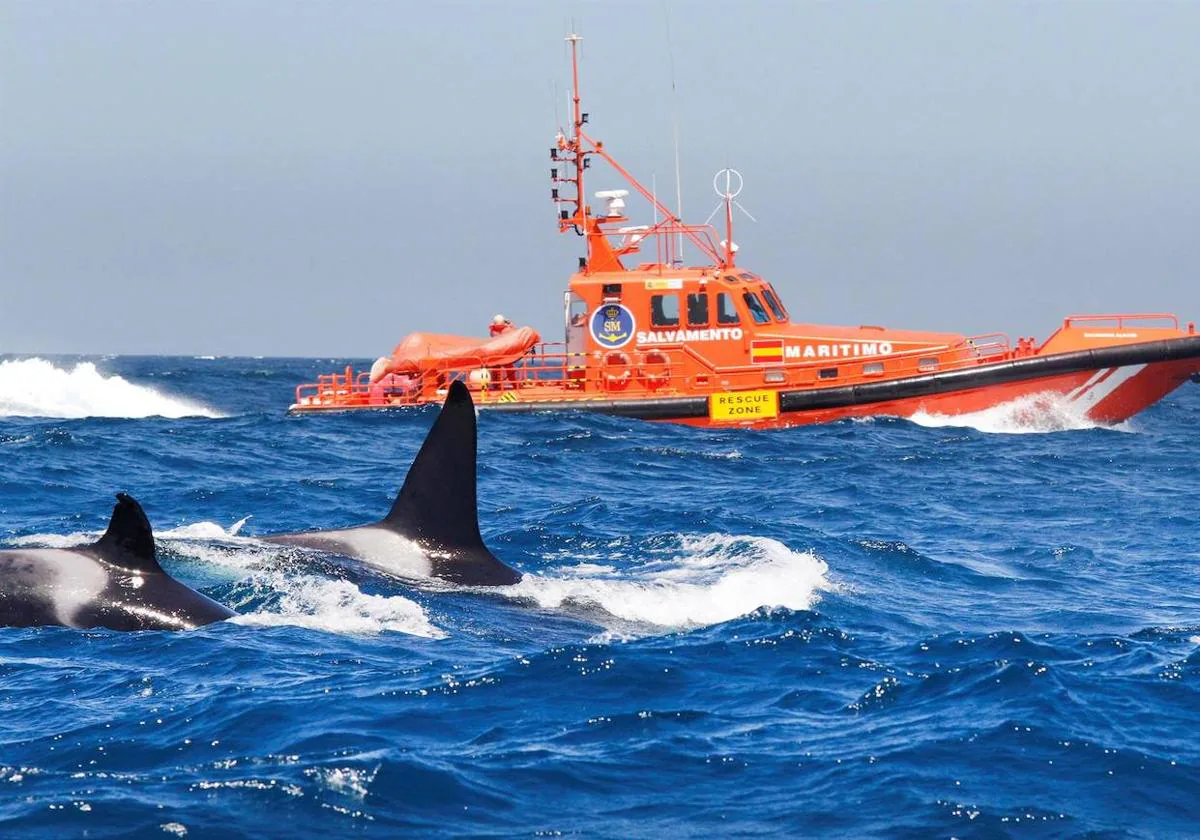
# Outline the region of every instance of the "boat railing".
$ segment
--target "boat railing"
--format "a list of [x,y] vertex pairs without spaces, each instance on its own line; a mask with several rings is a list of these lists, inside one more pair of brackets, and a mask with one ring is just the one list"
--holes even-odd
[[[1136,313],[1134,314],[1094,314],[1072,315],[1064,318],[1063,329],[1069,329],[1081,324],[1097,327],[1110,326],[1116,329],[1124,329],[1136,326],[1151,327],[1156,326],[1160,327],[1169,326],[1175,330],[1179,330],[1179,319],[1177,315],[1170,313]],[[1153,322],[1163,322],[1157,324]]]
[[352,366],[346,366],[344,373],[319,374],[316,382],[302,384],[296,387],[295,404],[299,406],[352,405],[361,403],[368,394],[367,381],[370,375],[366,373],[355,374]]
[[637,252],[648,239],[653,239],[655,244],[655,264],[664,270],[668,270],[675,252],[675,241],[677,237],[686,236],[705,245],[714,253],[718,252],[717,244],[719,237],[711,224],[689,224],[665,218],[652,226],[643,225],[625,226],[614,229],[602,228],[601,233],[620,254]]
[[520,358],[509,364],[498,365],[481,357],[459,357],[454,363],[444,363],[424,373],[421,382],[422,395],[429,397],[438,394],[453,380],[463,381],[471,390],[483,393],[485,401],[490,396],[499,396],[508,391],[551,383],[565,387],[574,382],[581,386],[587,365],[587,357],[583,353],[569,352],[563,342],[547,342],[536,345]]
[[977,357],[987,358],[1006,355],[1012,351],[1009,338],[1005,333],[988,333],[967,338],[967,343],[973,347]]

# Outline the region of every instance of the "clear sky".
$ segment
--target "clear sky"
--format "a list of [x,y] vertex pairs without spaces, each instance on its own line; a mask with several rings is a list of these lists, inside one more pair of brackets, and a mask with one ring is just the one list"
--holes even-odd
[[[741,200],[759,221],[739,226],[740,262],[772,279],[798,320],[1046,336],[1066,313],[1161,309],[1200,319],[1200,2],[732,2],[728,0],[401,2],[0,0],[0,352],[381,355],[410,330],[480,333],[496,310],[559,338],[562,290],[580,252],[579,240],[557,234],[548,193],[548,149],[565,110],[567,82],[563,35],[574,25],[584,37],[584,95],[593,134],[644,180],[674,194],[668,20],[678,94],[685,217],[702,222],[717,201],[710,188],[713,171],[732,164],[746,177]],[[621,185],[597,167],[588,191]]]

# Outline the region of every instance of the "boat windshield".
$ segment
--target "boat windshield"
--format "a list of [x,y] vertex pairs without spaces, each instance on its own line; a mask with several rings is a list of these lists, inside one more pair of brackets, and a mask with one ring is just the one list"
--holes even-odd
[[653,326],[679,326],[679,300],[677,294],[659,294],[651,296],[651,321]]
[[755,323],[761,325],[770,323],[770,318],[758,297],[754,292],[744,292],[743,298],[750,313]]
[[717,320],[718,324],[727,325],[740,323],[740,318],[734,304],[734,300],[730,294],[726,292],[720,292],[717,296]]
[[788,322],[788,317],[787,313],[773,288],[770,284],[764,284],[762,291],[763,298],[777,321],[784,323]]

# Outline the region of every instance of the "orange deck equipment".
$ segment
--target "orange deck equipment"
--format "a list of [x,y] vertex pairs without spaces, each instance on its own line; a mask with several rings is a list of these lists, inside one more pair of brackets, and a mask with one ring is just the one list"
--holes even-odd
[[445,370],[476,369],[484,367],[508,367],[518,361],[540,341],[540,335],[531,327],[512,328],[487,340],[451,335],[418,332],[408,335],[395,347],[387,365],[373,370],[372,383],[389,374],[424,374]]

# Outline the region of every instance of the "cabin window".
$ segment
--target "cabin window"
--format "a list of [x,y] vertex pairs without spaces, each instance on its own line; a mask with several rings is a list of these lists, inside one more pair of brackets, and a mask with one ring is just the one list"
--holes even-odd
[[679,300],[677,294],[657,294],[651,296],[651,325],[658,327],[678,327],[680,321]]
[[730,275],[725,275],[723,279],[728,282],[733,283],[741,282],[740,281],[739,277],[735,275],[729,274]]
[[567,293],[567,319],[568,327],[582,327],[586,320],[589,307],[587,302],[576,293],[572,291]]
[[784,323],[788,321],[788,316],[772,287],[768,284],[763,287],[762,292],[763,298],[777,321]]
[[766,324],[770,323],[770,318],[758,297],[754,292],[744,292],[743,298],[750,313],[756,324]]
[[882,362],[869,362],[864,364],[863,369],[863,375],[881,375],[884,371],[884,366]]
[[939,366],[939,361],[936,357],[920,358],[918,364],[918,370],[922,372],[927,372],[937,370]]
[[835,367],[831,368],[824,368],[819,370],[819,378],[824,380],[837,378],[838,374],[838,368]]
[[689,293],[687,296],[687,314],[689,326],[698,327],[708,326],[709,322],[708,298],[707,293]]
[[731,294],[724,292],[717,294],[717,320],[718,324],[727,325],[740,323],[740,317],[736,309]]

